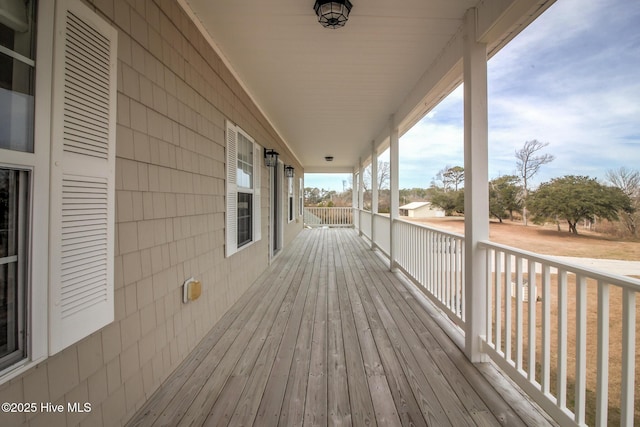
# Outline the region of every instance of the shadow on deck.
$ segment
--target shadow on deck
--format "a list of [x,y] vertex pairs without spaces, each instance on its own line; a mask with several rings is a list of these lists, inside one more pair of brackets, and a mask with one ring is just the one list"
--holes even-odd
[[382,260],[350,229],[317,229],[303,231],[251,288],[225,315],[192,353],[130,421],[131,426],[164,425],[258,425],[420,425],[447,426],[539,425],[547,420],[537,412],[515,391],[508,404],[475,365],[471,364],[435,321],[422,296],[411,290],[399,276],[390,272]]

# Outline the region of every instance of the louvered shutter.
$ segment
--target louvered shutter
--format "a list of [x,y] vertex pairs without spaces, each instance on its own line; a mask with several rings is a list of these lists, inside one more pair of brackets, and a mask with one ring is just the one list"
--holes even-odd
[[115,201],[115,155],[117,31],[78,0],[57,1],[54,46],[51,164],[50,301],[49,316],[50,354],[54,354],[112,322],[114,318],[114,291],[113,276]]
[[258,144],[254,143],[253,169],[254,179],[253,213],[253,240],[257,241],[261,240],[261,176],[262,154],[262,149]]
[[237,252],[237,132],[235,126],[227,121],[226,128],[226,221],[226,241],[225,248],[227,258]]

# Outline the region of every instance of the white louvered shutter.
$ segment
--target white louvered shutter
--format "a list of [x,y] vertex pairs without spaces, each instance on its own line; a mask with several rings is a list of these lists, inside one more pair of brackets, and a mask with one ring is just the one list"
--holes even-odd
[[254,179],[253,213],[253,241],[257,241],[261,240],[261,176],[262,154],[262,148],[256,143],[254,143],[253,169]]
[[228,121],[226,124],[226,215],[226,244],[225,244],[226,258],[237,252],[237,132],[235,126]]
[[54,47],[51,168],[50,285],[49,332],[50,354],[54,354],[112,322],[114,318],[114,295],[113,272],[115,204],[115,156],[117,33],[115,29],[78,0],[57,1]]

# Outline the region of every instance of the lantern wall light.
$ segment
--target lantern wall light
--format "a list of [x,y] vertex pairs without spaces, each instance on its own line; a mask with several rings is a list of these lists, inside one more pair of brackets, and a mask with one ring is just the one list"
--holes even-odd
[[349,0],[316,0],[314,7],[315,12],[318,17],[318,21],[323,27],[335,29],[336,28],[343,27],[347,21],[353,5]]
[[295,175],[295,171],[294,167],[288,165],[284,167],[285,175],[288,178],[293,178]]
[[274,167],[277,165],[278,161],[278,157],[279,153],[272,149],[268,149],[264,148],[264,153],[265,165],[268,167]]

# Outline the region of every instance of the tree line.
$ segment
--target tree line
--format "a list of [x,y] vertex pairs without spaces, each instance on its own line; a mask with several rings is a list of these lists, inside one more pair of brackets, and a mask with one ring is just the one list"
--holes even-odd
[[[591,222],[601,219],[612,221],[620,221],[631,236],[637,237],[640,218],[640,171],[622,168],[606,171],[607,183],[601,183],[597,179],[578,175],[567,175],[544,182],[535,190],[531,190],[531,182],[542,166],[551,162],[556,157],[540,152],[550,144],[534,140],[525,142],[523,148],[515,152],[516,162],[516,174],[497,177],[489,182],[489,215],[501,221],[507,218],[514,220],[514,213],[518,213],[526,226],[530,217],[536,223],[554,222],[560,227],[560,222],[566,222],[571,233],[578,234],[577,224],[584,220]],[[446,211],[447,215],[464,213],[464,169],[460,166],[446,166],[434,178],[428,191],[431,203]]]
[[[567,223],[570,233],[578,234],[577,226],[583,219],[592,223],[599,219],[619,221],[630,236],[637,237],[640,223],[640,171],[623,167],[607,171],[604,183],[588,176],[568,175],[552,179],[532,189],[532,181],[543,166],[553,161],[556,157],[543,151],[550,144],[533,139],[525,142],[522,148],[515,151],[516,166],[514,174],[500,176],[489,181],[489,215],[501,222],[505,219],[515,220],[518,215],[526,226],[530,218],[536,223],[554,222],[560,230],[561,222]],[[436,174],[428,188],[400,189],[400,204],[425,199],[445,211],[446,215],[464,214],[464,167],[447,165]],[[352,183],[345,181],[342,192],[306,187],[305,192],[305,205],[310,206],[351,206]],[[378,165],[378,211],[382,213],[389,212],[389,163],[380,161]],[[365,210],[371,208],[371,171],[366,169],[363,178]]]

